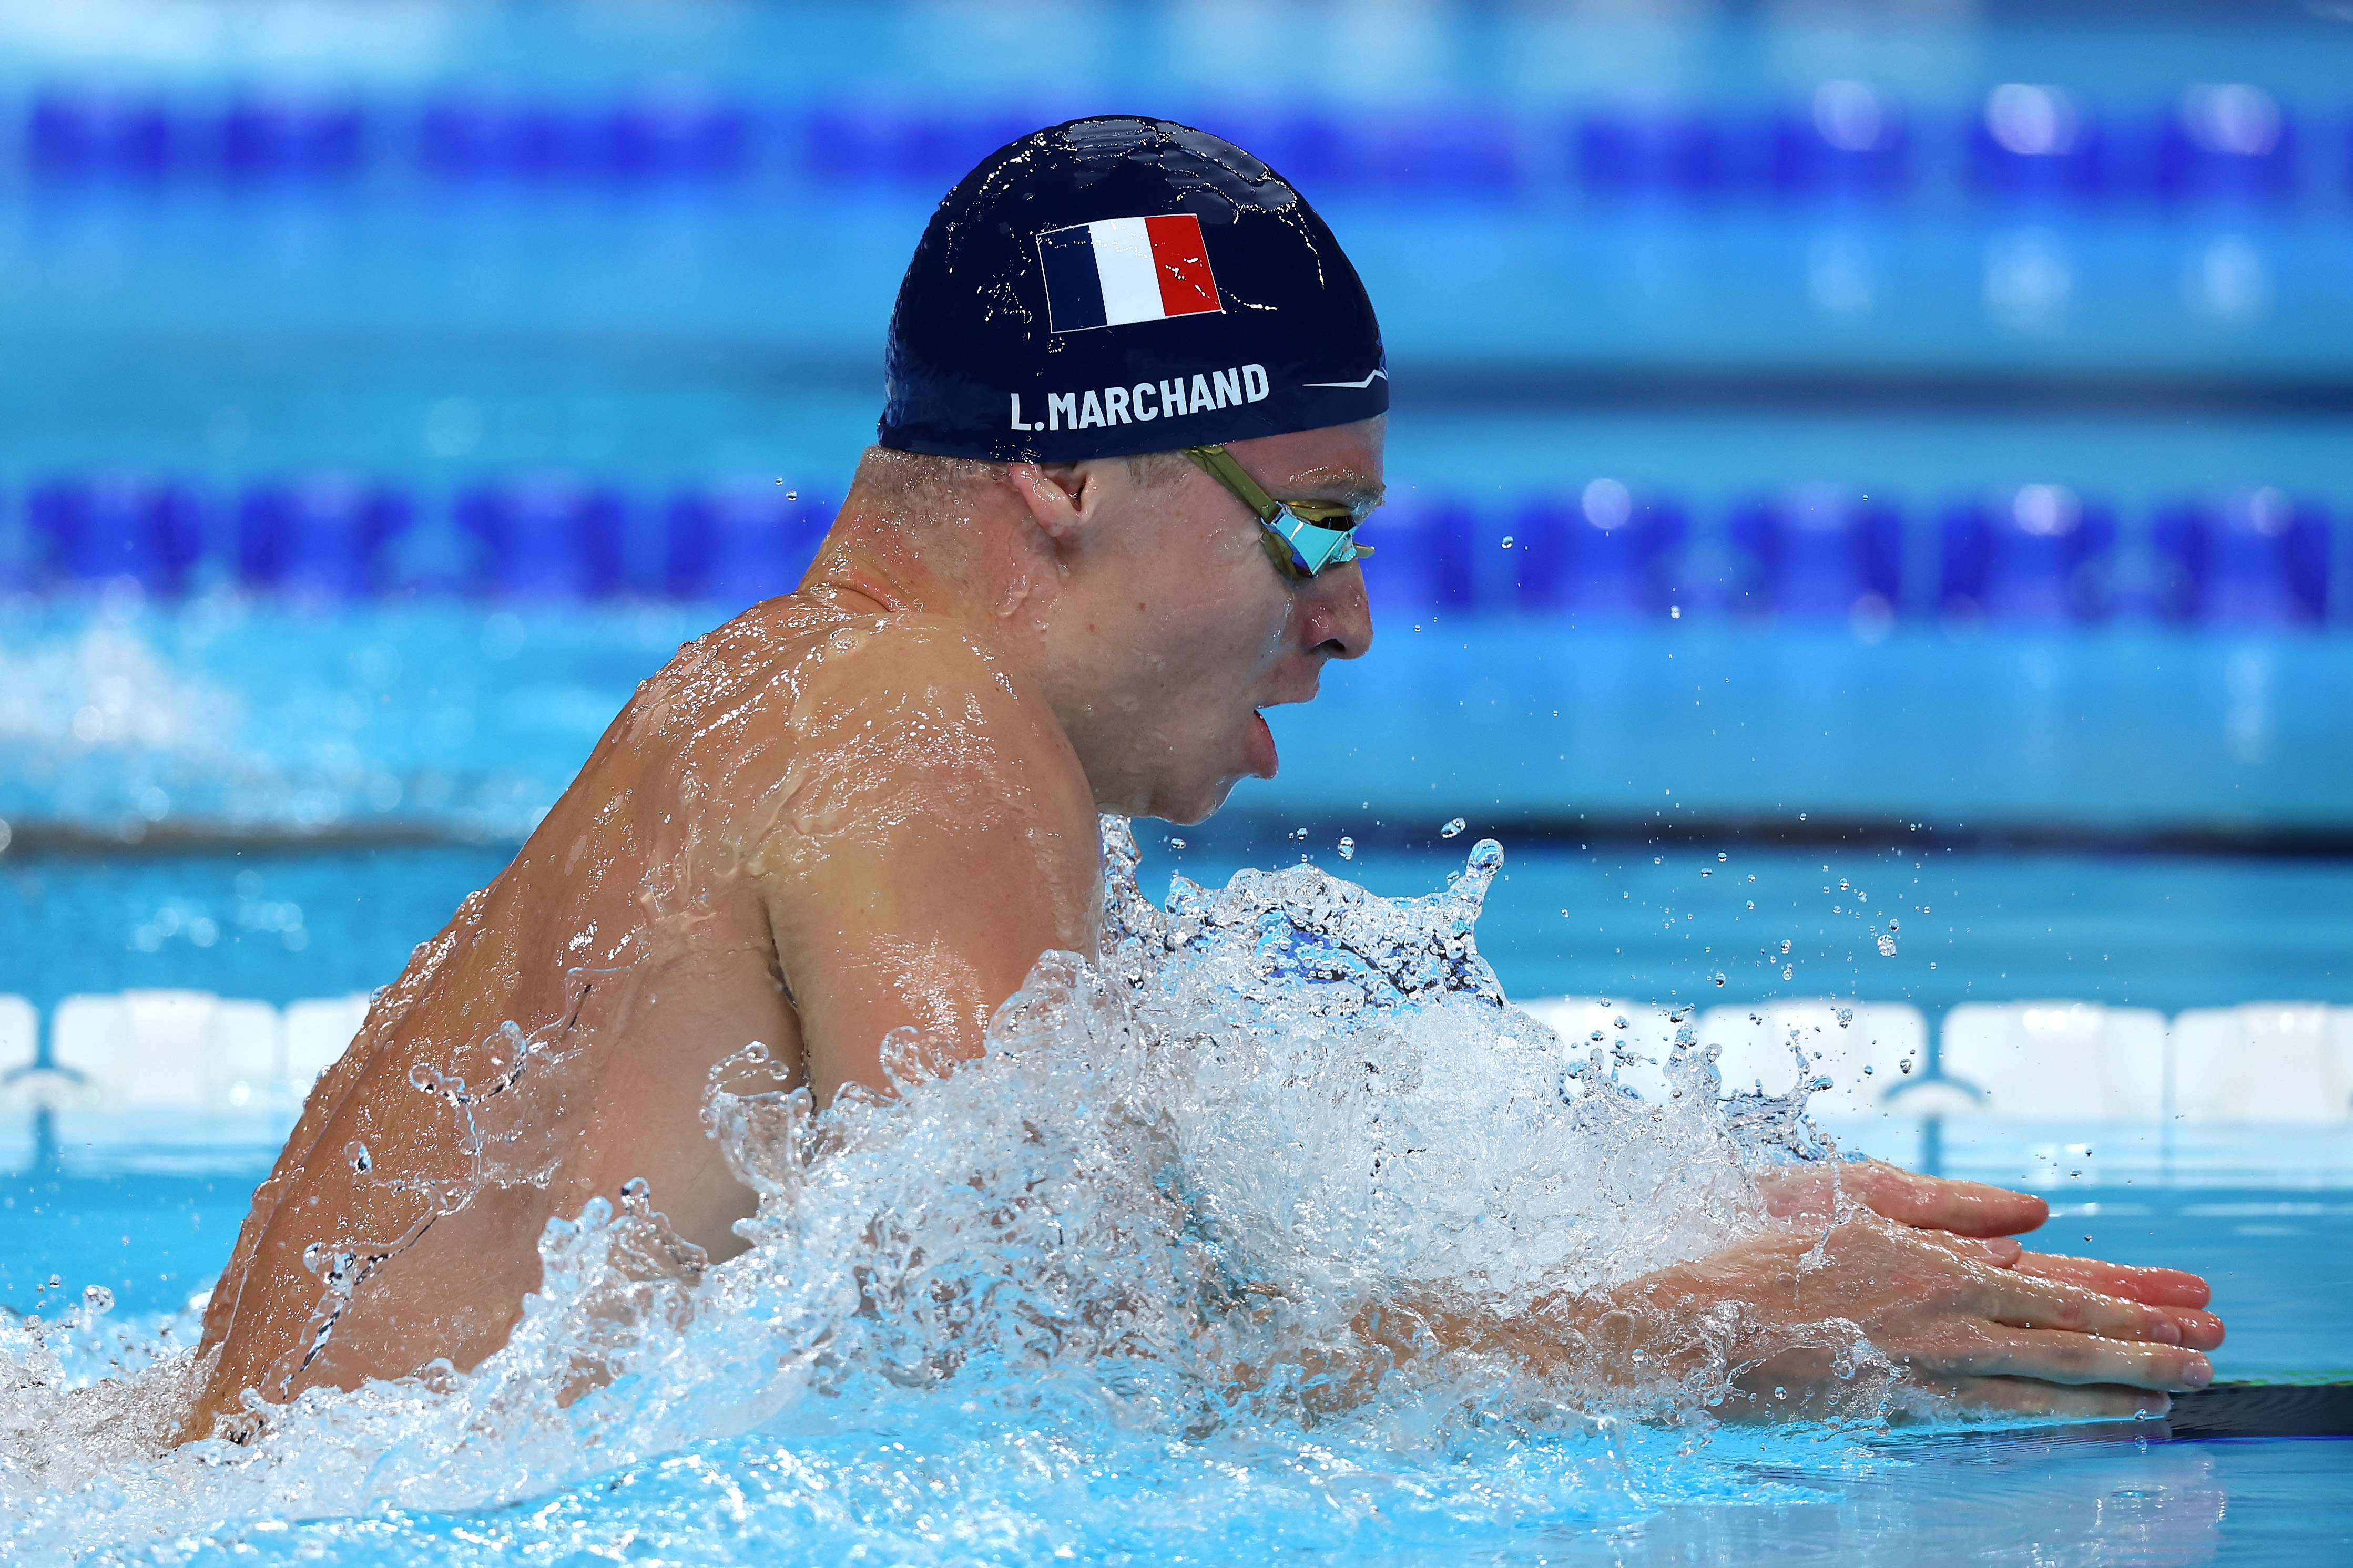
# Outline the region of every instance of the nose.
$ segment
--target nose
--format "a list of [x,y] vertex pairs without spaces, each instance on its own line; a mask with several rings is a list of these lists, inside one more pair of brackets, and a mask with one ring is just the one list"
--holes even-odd
[[1302,640],[1311,653],[1325,658],[1355,659],[1370,650],[1374,633],[1361,567],[1352,563],[1316,575],[1296,600],[1303,616]]

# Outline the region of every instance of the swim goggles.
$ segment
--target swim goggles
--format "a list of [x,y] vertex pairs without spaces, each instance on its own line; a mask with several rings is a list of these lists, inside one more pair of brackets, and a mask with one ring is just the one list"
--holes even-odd
[[1262,524],[1261,542],[1279,573],[1294,584],[1309,580],[1326,569],[1373,553],[1373,547],[1355,542],[1352,531],[1380,501],[1376,498],[1352,503],[1324,500],[1276,500],[1242,468],[1221,444],[1181,448],[1184,454],[1247,506]]

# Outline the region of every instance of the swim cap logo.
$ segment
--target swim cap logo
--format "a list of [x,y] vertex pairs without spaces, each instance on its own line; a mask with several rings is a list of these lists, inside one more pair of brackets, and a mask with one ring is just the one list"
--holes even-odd
[[1197,216],[1181,214],[1100,220],[1042,232],[1036,240],[1046,287],[1051,331],[1060,333],[1223,310]]

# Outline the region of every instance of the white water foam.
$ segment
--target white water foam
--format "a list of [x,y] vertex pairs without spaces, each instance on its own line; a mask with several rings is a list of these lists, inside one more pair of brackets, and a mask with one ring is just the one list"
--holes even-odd
[[[764,1528],[831,1561],[854,1543],[925,1561],[989,1555],[962,1531],[997,1530],[1014,1556],[1055,1545],[1050,1521],[1108,1469],[1151,1489],[1249,1497],[1252,1508],[1394,1522],[1399,1510],[1507,1521],[1639,1517],[1661,1498],[1741,1490],[1683,1462],[1730,1371],[1720,1361],[1676,1387],[1626,1394],[1468,1352],[1378,1350],[1356,1331],[1366,1311],[1428,1300],[1507,1319],[1548,1292],[1601,1288],[1715,1248],[1763,1224],[1752,1169],[1764,1159],[1826,1153],[1801,1116],[1805,1091],[1720,1100],[1709,1054],[1683,1031],[1655,1103],[1619,1085],[1607,1050],[1569,1045],[1506,1003],[1472,931],[1503,851],[1483,841],[1442,892],[1389,900],[1310,867],[1240,874],[1216,893],[1178,879],[1165,910],[1139,895],[1126,825],[1107,818],[1107,937],[1102,963],[1050,952],[991,1024],[986,1057],[935,1078],[913,1030],[884,1042],[893,1094],[849,1093],[819,1115],[805,1092],[733,1095],[716,1071],[706,1121],[759,1203],[744,1255],[714,1267],[673,1236],[642,1189],[547,1227],[542,1283],[508,1345],[472,1372],[301,1394],[250,1444],[164,1445],[195,1373],[187,1352],[108,1326],[95,1303],[47,1328],[0,1323],[0,1537],[18,1551],[191,1557],[311,1520],[367,1557],[362,1521],[494,1509],[546,1494],[597,1500],[587,1478],[713,1465]],[[944,1534],[915,1528],[906,1464],[927,1475]],[[902,1467],[865,1499],[839,1494],[894,1442]],[[589,1523],[618,1531],[638,1502],[590,1501]],[[1464,1444],[1482,1454],[1472,1495],[1455,1497]],[[1171,1528],[1201,1526],[1196,1508],[1162,1498]],[[744,1489],[784,1489],[754,1508]]]

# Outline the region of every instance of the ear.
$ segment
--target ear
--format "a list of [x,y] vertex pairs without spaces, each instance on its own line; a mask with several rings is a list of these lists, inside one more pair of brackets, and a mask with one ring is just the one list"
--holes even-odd
[[1069,544],[1083,531],[1102,499],[1103,481],[1088,463],[1008,463],[1005,468],[1006,481],[1023,503],[1035,526],[1058,543]]

